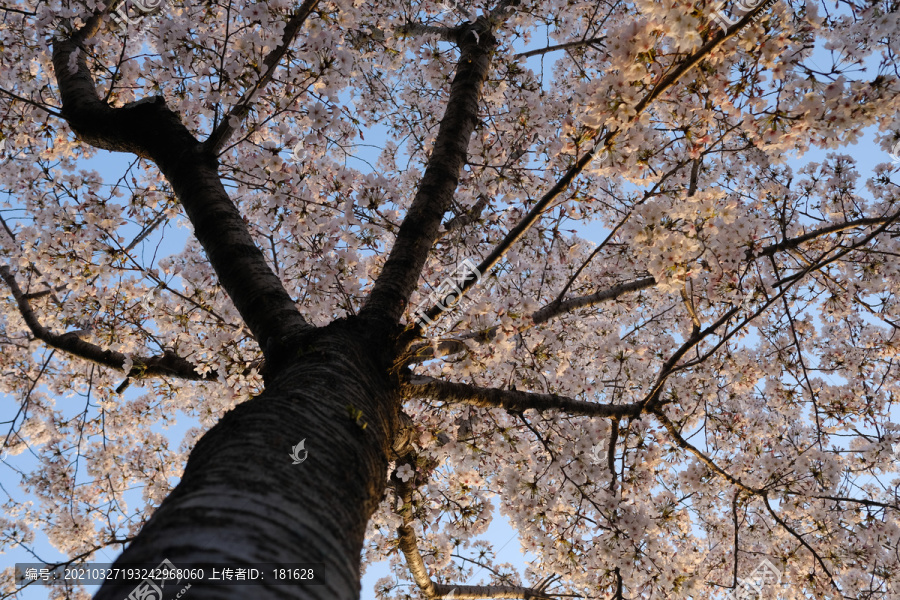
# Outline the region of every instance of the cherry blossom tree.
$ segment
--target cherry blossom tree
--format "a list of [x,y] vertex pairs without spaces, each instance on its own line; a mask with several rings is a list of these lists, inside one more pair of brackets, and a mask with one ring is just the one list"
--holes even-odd
[[[900,195],[890,154],[900,131],[900,9],[894,0],[736,4],[686,0],[476,0],[437,4],[431,0],[219,1],[110,5],[88,1],[25,0],[0,6],[0,111],[2,214],[0,333],[1,390],[18,403],[4,440],[9,464],[28,453],[36,465],[19,473],[34,506],[7,501],[1,523],[4,548],[27,547],[40,535],[76,561],[121,548],[120,563],[316,563],[317,586],[192,586],[189,598],[336,598],[358,598],[361,564],[389,558],[393,573],[377,586],[383,598],[721,598],[898,598],[900,582],[898,372]],[[525,549],[538,558],[522,573],[498,561],[483,535],[496,508],[516,527]],[[884,158],[864,183],[852,154],[839,151],[869,132]],[[112,181],[84,164],[104,149],[129,158],[127,169]],[[182,250],[162,251],[176,221],[188,224],[192,233]],[[182,440],[170,439],[160,427],[180,417],[200,423]],[[813,149],[833,149],[822,162],[787,163]],[[95,598],[121,598],[122,587],[107,583]],[[490,574],[483,586],[467,582],[478,566]],[[56,587],[52,597],[86,597],[86,592]],[[3,597],[18,592],[9,568]],[[126,503],[134,487],[143,492],[139,507]],[[778,576],[758,580],[762,563]]]

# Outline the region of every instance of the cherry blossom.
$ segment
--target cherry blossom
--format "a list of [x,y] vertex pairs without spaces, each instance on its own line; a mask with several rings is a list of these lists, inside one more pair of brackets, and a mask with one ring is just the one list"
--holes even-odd
[[[885,3],[631,1],[626,3],[465,1],[160,3],[160,13],[123,32],[98,3],[24,2],[5,9],[0,30],[0,232],[0,362],[8,431],[2,448],[21,488],[9,490],[0,517],[2,549],[26,553],[38,538],[72,558],[138,546],[147,521],[208,452],[193,452],[240,414],[271,399],[289,360],[309,361],[300,373],[320,374],[321,340],[298,345],[274,331],[363,327],[339,345],[368,375],[333,375],[329,385],[298,385],[270,436],[282,456],[301,439],[338,432],[333,467],[314,453],[276,488],[324,494],[301,478],[325,470],[317,485],[363,477],[368,496],[343,512],[355,515],[363,563],[390,560],[392,575],[377,584],[380,598],[486,597],[474,583],[501,597],[717,598],[736,590],[765,559],[783,575],[766,593],[779,598],[893,598],[900,583],[897,477],[900,242],[896,149],[900,139],[900,87],[894,63],[900,44],[897,10]],[[522,570],[501,563],[483,536],[496,513],[508,520],[535,561]],[[453,310],[439,311],[428,298],[469,257],[481,272]],[[192,190],[218,188],[236,216],[226,227],[192,205]],[[79,120],[77,101],[90,81],[94,100],[120,112]],[[220,258],[215,241],[245,232],[242,250]],[[225,454],[260,478],[277,467]],[[342,512],[314,513],[348,495],[308,503],[317,523]],[[147,116],[122,142],[121,116]],[[423,304],[437,325],[416,328],[415,310]],[[68,36],[87,26],[92,34],[67,51]],[[294,431],[315,415],[324,420],[314,433]],[[184,128],[176,143],[166,136],[165,123]],[[4,595],[18,589],[7,572]],[[166,428],[187,422],[184,435]]]

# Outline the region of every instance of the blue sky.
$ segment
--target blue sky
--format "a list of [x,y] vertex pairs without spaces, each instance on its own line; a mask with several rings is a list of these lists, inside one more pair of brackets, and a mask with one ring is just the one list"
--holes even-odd
[[[509,562],[523,571],[527,558],[522,555],[518,538],[504,517],[497,514],[485,537],[496,549],[498,562]],[[0,488],[6,501],[12,498],[19,502],[27,499],[19,487],[19,473],[30,471],[37,461],[26,453],[17,456],[5,457],[0,465]],[[838,151],[850,155],[855,159],[863,180],[872,175],[871,169],[878,163],[890,161],[890,157],[874,143],[874,131],[869,130],[861,141]],[[100,151],[98,158],[86,162],[84,168],[93,168],[100,172],[107,181],[117,181],[132,158]],[[375,600],[374,587],[375,581],[387,573],[386,563],[378,563],[369,566],[362,582],[362,599]],[[188,228],[170,227],[165,233],[162,256],[181,250],[189,232]],[[32,549],[44,560],[54,562],[66,559],[39,536]],[[187,429],[197,424],[182,415],[166,432],[176,447]],[[2,566],[10,566],[16,562],[34,562],[31,555],[20,548],[4,553]],[[812,161],[821,162],[828,152],[815,149],[799,160],[794,157],[788,161],[795,169]],[[588,227],[578,233],[596,244],[606,235],[602,227]],[[14,414],[18,407],[14,398],[0,397],[1,414]],[[22,593],[20,597],[26,600],[46,598],[46,589],[36,588]],[[108,550],[99,552],[94,562],[114,562],[117,553]],[[482,571],[477,573],[471,581],[458,583],[479,583],[486,573]],[[378,145],[377,137],[367,133],[366,140],[373,145]],[[364,159],[368,153],[377,154],[377,150],[370,148],[360,153]],[[533,68],[540,69],[540,59],[535,56]],[[532,47],[541,47],[546,40],[532,42]],[[139,501],[140,491],[133,491],[134,503]],[[125,394],[136,394],[141,391],[135,386]]]
[[[497,562],[507,562],[516,566],[521,572],[527,561],[521,552],[518,537],[505,518],[495,512],[493,521],[484,539],[491,542],[497,552]],[[11,496],[21,501],[26,498],[19,488],[18,471],[29,471],[36,462],[28,453],[6,458],[0,466],[0,486],[6,500]],[[858,168],[864,178],[872,175],[871,170],[877,163],[889,161],[890,157],[872,142],[874,132],[869,131],[860,142],[840,151],[854,157],[858,162]],[[120,176],[128,162],[128,157],[102,152],[98,158],[92,159],[86,167],[95,168],[108,180],[114,180]],[[362,600],[376,600],[374,589],[375,582],[389,572],[386,562],[369,565],[362,581]],[[176,252],[183,246],[188,230],[183,228],[170,228],[166,235],[163,254]],[[187,429],[196,424],[182,414],[167,430],[167,434],[176,446]],[[50,562],[60,561],[66,558],[38,536],[33,548],[43,560]],[[33,558],[21,548],[6,553],[3,561],[5,567],[19,561],[34,562]],[[815,149],[799,160],[793,159],[789,161],[794,169],[811,161],[821,162],[828,152]],[[586,238],[597,244],[607,232],[599,228],[579,232]],[[21,593],[23,600],[34,600],[46,597],[46,590],[38,588]],[[114,550],[100,551],[93,562],[113,562],[118,554]],[[17,406],[13,398],[3,397],[0,402],[4,414],[10,414],[10,410],[15,411]],[[459,583],[479,583],[487,574],[482,571],[476,573],[472,581]],[[137,394],[140,390],[135,386],[125,394]],[[139,501],[139,492],[135,490],[132,494],[135,503]]]

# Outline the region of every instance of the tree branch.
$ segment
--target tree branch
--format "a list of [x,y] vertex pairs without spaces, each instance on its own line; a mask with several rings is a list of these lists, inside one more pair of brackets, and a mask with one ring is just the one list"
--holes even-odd
[[600,36],[587,39],[577,40],[537,49],[532,50],[516,54],[513,58],[528,58],[534,56],[540,55],[559,50],[563,50],[602,42],[606,36]]
[[[449,27],[429,25],[413,21],[408,21],[396,29],[399,36],[414,36],[435,35],[443,41],[456,42],[458,36],[466,28],[466,24]],[[506,11],[510,9],[521,0],[504,0],[488,13],[487,18],[493,26],[504,19]],[[471,22],[475,21],[471,14],[454,1],[450,0],[450,5],[462,17]],[[379,34],[384,35],[384,31],[378,30]]]
[[626,417],[637,418],[643,411],[643,404],[630,404],[616,405],[588,402],[554,394],[535,393],[515,390],[504,390],[493,388],[485,388],[468,384],[449,382],[422,376],[413,376],[402,388],[402,393],[407,397],[429,398],[437,401],[463,403],[478,407],[499,408],[519,412],[530,409],[542,412],[548,410],[557,410],[575,415],[618,419]]
[[5,89],[0,88],[0,93],[3,93],[7,95],[11,98],[30,105],[44,111],[49,114],[56,117],[62,117],[62,114],[50,108],[46,105],[34,101],[17,95]]
[[[659,398],[666,380],[674,373],[702,363],[713,354],[730,338],[775,302],[783,297],[792,286],[802,280],[804,276],[867,243],[890,225],[900,215],[900,211],[891,216],[883,218],[881,226],[860,240],[847,247],[839,246],[844,250],[820,264],[814,263],[792,276],[772,285],[781,286],[781,290],[774,296],[769,299],[729,332],[722,335],[720,340],[708,350],[695,358],[680,365],[676,364],[686,353],[697,346],[701,341],[727,322],[741,310],[741,306],[735,306],[728,310],[714,323],[701,331],[699,327],[699,320],[695,319],[693,331],[688,339],[663,365],[656,383],[641,405],[647,406],[658,415],[665,418],[659,410],[660,406]],[[831,252],[832,248],[822,254],[823,257]],[[833,231],[833,227],[827,227],[822,229]]]
[[[571,311],[613,300],[626,293],[650,288],[657,284],[653,276],[619,284],[591,294],[562,301],[555,300],[532,314],[532,320],[534,325],[543,323]],[[774,254],[779,251],[790,250],[822,236],[864,226],[891,223],[898,215],[891,216],[869,217],[830,225],[815,229],[799,236],[765,247],[755,254],[748,250],[750,260]],[[419,362],[440,356],[444,356],[464,351],[466,346],[463,340],[473,339],[486,343],[494,339],[498,330],[496,326],[484,330],[472,332],[462,335],[457,339],[444,340],[438,343],[436,351],[431,344],[422,344],[411,348],[409,352],[409,362]]]
[[400,479],[395,473],[393,479],[394,488],[402,504],[399,511],[402,519],[402,525],[397,528],[398,546],[403,554],[410,572],[415,582],[428,599],[438,598],[436,591],[418,547],[414,529],[412,525],[414,520],[413,499],[413,494],[415,487],[415,472],[417,457],[415,452],[410,446],[401,463],[413,468],[413,476],[412,481]]
[[489,198],[485,195],[480,195],[475,205],[468,211],[451,219],[444,224],[444,234],[464,227],[478,220],[489,202]]
[[28,301],[26,295],[19,286],[9,266],[0,266],[0,275],[10,289],[23,319],[34,336],[49,346],[100,365],[112,368],[124,372],[124,364],[130,358],[133,365],[127,373],[127,377],[138,379],[153,376],[171,376],[189,380],[211,380],[217,377],[217,373],[209,373],[202,375],[196,372],[193,364],[171,352],[167,351],[161,356],[149,357],[128,357],[123,353],[103,348],[95,344],[82,340],[76,332],[55,334],[41,324]]
[[241,214],[229,197],[219,177],[217,159],[181,122],[178,115],[166,107],[162,97],[149,98],[115,109],[99,99],[82,45],[100,30],[103,13],[90,17],[84,26],[68,39],[55,39],[53,45],[53,63],[63,107],[62,114],[81,140],[96,147],[114,151],[132,153],[155,162],[171,185],[194,227],[194,231],[223,287],[267,356],[277,353],[278,340],[291,333],[310,328],[296,308],[293,301],[268,265],[249,232]]
[[[638,280],[617,285],[587,296],[575,298],[556,304],[552,303],[546,306],[532,314],[532,324],[521,328],[520,332],[534,325],[540,324],[566,312],[587,306],[592,306],[606,301],[613,300],[626,293],[645,289],[656,285],[656,281],[652,276]],[[444,356],[461,352],[467,348],[463,340],[472,339],[485,343],[492,341],[496,336],[499,329],[496,325],[484,330],[472,332],[462,335],[457,339],[444,340],[438,343],[436,350],[431,344],[425,343],[411,347],[407,354],[408,358],[407,364],[414,362],[419,362],[440,356]]]
[[677,446],[689,452],[695,456],[712,471],[718,474],[737,487],[747,492],[757,495],[764,495],[764,490],[754,488],[747,485],[742,482],[738,478],[733,476],[719,466],[702,452],[684,439],[679,432],[672,421],[666,417],[660,408],[655,408],[653,413],[668,432]]
[[675,426],[660,410],[654,410],[653,414],[657,417],[679,447],[688,451],[693,454],[712,471],[718,474],[740,489],[762,498],[767,510],[781,527],[798,540],[813,556],[825,572],[836,591],[840,594],[840,590],[820,554],[796,531],[781,518],[770,505],[768,492],[764,489],[753,488],[744,484],[737,478],[728,473],[703,453],[684,439]]
[[272,78],[278,65],[302,27],[306,20],[318,4],[320,0],[306,0],[292,16],[285,27],[280,45],[274,49],[264,58],[263,63],[265,70],[259,80],[245,92],[240,100],[210,135],[203,145],[205,150],[214,155],[218,155],[240,124],[250,112],[254,96],[267,85]]
[[468,152],[469,141],[476,125],[482,86],[487,76],[496,42],[488,20],[481,18],[476,23],[463,26],[455,37],[460,49],[460,55],[447,106],[438,131],[433,150],[414,199],[402,223],[391,251],[359,315],[392,324],[398,323],[410,296],[415,288],[433,243],[439,236],[442,217],[450,207]]
[[567,312],[581,308],[595,305],[606,301],[613,300],[626,293],[645,289],[655,286],[657,282],[654,277],[650,276],[630,282],[622,283],[586,296],[578,297],[545,306],[534,313],[532,319],[535,324],[540,324]]
[[771,256],[780,251],[794,249],[806,242],[831,233],[842,232],[852,228],[870,225],[879,225],[888,223],[896,218],[896,214],[891,216],[871,217],[838,223],[812,230],[803,235],[785,240],[776,244],[771,245],[763,249],[752,258],[757,258],[765,256]]
[[[590,262],[600,253],[613,238],[621,227],[630,219],[636,207],[641,205],[651,197],[656,194],[662,183],[679,171],[688,161],[681,161],[656,181],[653,187],[645,192],[640,200],[634,203],[629,211],[616,225],[606,237],[579,267],[569,279],[555,300],[533,316],[535,319],[541,311],[551,312],[551,308],[560,306],[567,292]],[[693,196],[696,191],[699,173],[700,157],[693,160],[688,196]]]
[[420,588],[427,598],[436,598],[441,597],[436,592],[434,584],[431,580],[426,566],[417,546],[417,540],[413,529],[411,525],[405,523],[397,529],[398,545],[406,560],[407,566],[417,585]]
[[412,21],[409,21],[396,29],[397,33],[402,36],[436,35],[441,41],[455,42],[458,36],[465,26],[449,27],[428,25]]
[[462,585],[454,586],[448,585],[434,584],[436,594],[433,598],[443,598],[449,596],[452,592],[452,598],[456,600],[508,599],[535,600],[553,600],[559,596],[547,592],[542,589],[519,586],[490,585],[484,586]]
[[833,587],[837,592],[839,597],[843,596],[839,587],[835,581],[831,572],[825,564],[823,559],[817,551],[805,540],[803,536],[786,523],[776,512],[770,505],[768,495],[763,492],[762,496],[764,503],[768,511],[776,521],[780,525],[801,543],[815,558],[828,577]]
[[[543,585],[533,588],[517,586],[472,586],[464,585],[456,586],[436,584],[431,580],[427,567],[418,548],[416,536],[412,526],[414,518],[413,501],[413,493],[415,486],[415,475],[411,481],[404,481],[395,475],[392,479],[394,488],[403,505],[399,511],[403,523],[397,528],[398,546],[403,554],[413,579],[426,598],[433,600],[448,597],[461,600],[501,599],[553,600],[553,596],[545,593],[544,589],[552,579],[545,580]],[[414,469],[417,462],[414,451],[405,456],[404,463]]]
[[900,505],[896,504],[890,504],[872,500],[824,495],[812,494],[808,494],[787,490],[780,492],[787,495],[800,496],[824,500],[830,500],[836,502],[848,502],[860,504],[866,506],[877,508],[891,509],[900,511]]
[[[536,325],[568,312],[587,306],[593,306],[605,301],[614,299],[626,292],[643,290],[654,286],[656,282],[652,276],[634,281],[617,285],[592,294],[546,305],[534,313],[532,317]],[[748,259],[753,260],[774,255],[778,252],[796,248],[804,243],[832,233],[836,233],[859,227],[889,223],[895,219],[898,215],[862,218],[846,222],[833,224],[812,230],[804,234],[763,248],[758,252],[747,251]]]
[[[89,557],[99,550],[106,548],[115,544],[125,545],[133,540],[135,536],[127,536],[123,538],[113,538],[103,544],[95,546],[87,551],[82,552],[63,562],[55,563],[43,563],[43,567],[49,571],[59,573],[58,569],[67,567],[71,565],[79,562]],[[0,600],[11,597],[32,585],[39,586],[43,580],[37,579],[35,580],[28,580],[20,587],[16,588],[11,591],[0,596]],[[37,558],[33,551],[31,554]]]
[[[600,139],[595,138],[599,130],[593,130],[592,138],[596,140],[591,149],[577,160],[574,164],[535,205],[532,209],[507,235],[482,262],[477,268],[479,273],[487,273],[495,266],[515,243],[523,237],[537,221],[543,213],[583,171],[602,150],[609,148],[622,129],[617,128],[610,131]],[[636,122],[641,114],[650,104],[671,87],[684,75],[752,20],[766,5],[760,4],[746,14],[725,33],[715,36],[694,53],[661,78],[651,91],[644,96],[634,107],[634,114],[628,120],[628,124]],[[460,298],[469,290],[477,284],[477,280],[469,280],[461,287]],[[436,307],[426,313],[430,319],[441,311]]]

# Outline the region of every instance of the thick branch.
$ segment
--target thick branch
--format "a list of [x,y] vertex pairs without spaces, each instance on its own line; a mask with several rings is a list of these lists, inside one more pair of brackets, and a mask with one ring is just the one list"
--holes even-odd
[[[103,348],[95,344],[82,340],[77,333],[55,334],[41,324],[10,269],[5,265],[0,267],[0,275],[9,287],[17,304],[21,316],[34,336],[51,347],[104,366],[123,371],[125,362],[129,358],[123,353]],[[194,365],[171,352],[166,351],[163,356],[147,357],[130,357],[133,365],[126,375],[135,378],[164,375],[190,380],[204,380],[215,379],[216,373],[201,375],[194,370]]]
[[642,404],[630,404],[616,405],[592,403],[554,394],[544,394],[513,390],[502,390],[494,388],[485,388],[467,384],[442,381],[428,377],[414,376],[401,390],[406,397],[423,397],[438,401],[462,403],[480,407],[499,408],[519,412],[530,409],[539,411],[556,410],[574,415],[610,418],[638,417],[642,411]]
[[847,502],[860,504],[866,506],[877,508],[892,509],[896,511],[900,511],[900,505],[896,504],[890,504],[872,500],[855,498],[824,495],[811,494],[796,492],[788,490],[782,490],[778,492],[786,495],[801,496],[808,498],[812,498],[837,502]]
[[[465,351],[467,347],[463,341],[456,339],[451,339],[438,342],[436,347],[429,343],[422,343],[411,346],[406,354],[406,359],[403,365],[416,364],[421,363],[434,358],[460,353]],[[485,332],[489,338],[496,337],[497,327],[492,327]]]
[[840,232],[857,227],[872,225],[880,225],[892,220],[897,216],[887,216],[864,218],[834,224],[812,230],[803,235],[788,239],[778,243],[765,247],[752,258],[757,258],[765,256],[771,256],[778,252],[797,248],[802,244],[828,234]]
[[[397,530],[398,546],[403,554],[412,577],[425,596],[430,599],[437,597],[434,585],[430,578],[429,572],[418,548],[414,528],[413,492],[416,484],[415,477],[411,480],[402,480],[395,474],[393,479],[395,490],[402,504],[399,511],[402,519],[402,524]],[[410,449],[404,457],[403,463],[415,471],[416,457],[414,450]]]
[[318,4],[320,0],[306,0],[288,22],[285,27],[280,45],[271,51],[263,61],[265,70],[260,78],[250,89],[246,90],[241,99],[211,134],[204,144],[205,148],[213,155],[218,155],[240,124],[250,112],[254,96],[270,82],[278,65],[302,27],[306,20]]
[[216,158],[187,130],[176,114],[167,108],[162,97],[146,99],[115,109],[99,99],[81,44],[99,30],[102,15],[94,15],[72,38],[53,41],[53,63],[62,101],[64,118],[84,142],[107,150],[132,153],[153,160],[170,183],[186,212],[220,282],[265,353],[270,354],[279,339],[288,333],[308,327],[278,278],[268,266],[262,253],[256,246],[239,211],[228,196],[218,174]]
[[476,23],[461,28],[456,40],[460,48],[460,56],[447,105],[432,152],[415,197],[401,226],[392,249],[360,315],[393,324],[398,323],[410,296],[415,288],[433,243],[439,237],[442,218],[449,208],[467,157],[469,141],[477,123],[477,117],[482,86],[488,74],[495,42],[488,20],[480,19]]
[[408,569],[417,585],[428,598],[436,598],[441,597],[436,591],[434,583],[431,580],[426,566],[417,546],[416,536],[411,525],[405,524],[399,527],[397,531],[398,535],[398,545],[406,560]]
[[[594,144],[589,151],[579,158],[575,163],[535,205],[532,209],[507,235],[483,261],[478,267],[479,273],[487,273],[495,266],[515,243],[523,237],[538,220],[543,213],[584,170],[601,151],[609,147],[623,130],[618,128],[610,131],[600,139],[595,138]],[[653,89],[634,105],[634,113],[628,120],[629,124],[637,121],[645,109],[662,94],[669,89],[684,75],[734,35],[764,9],[764,5],[760,4],[746,14],[723,35],[715,36],[671,71],[660,79]],[[467,281],[462,288],[462,295],[476,284],[476,281]],[[436,316],[437,312],[433,314],[429,311],[428,317]]]
[[409,21],[397,29],[397,34],[401,36],[412,36],[435,35],[442,41],[455,42],[457,37],[464,27],[449,27],[428,25],[412,21]]
[[545,306],[534,313],[532,318],[535,324],[540,324],[564,313],[588,306],[593,306],[600,303],[615,299],[626,293],[646,289],[656,285],[656,280],[652,276],[620,284],[589,295],[574,298]]

